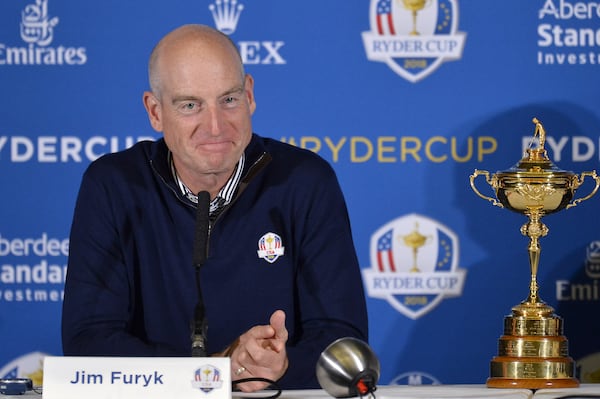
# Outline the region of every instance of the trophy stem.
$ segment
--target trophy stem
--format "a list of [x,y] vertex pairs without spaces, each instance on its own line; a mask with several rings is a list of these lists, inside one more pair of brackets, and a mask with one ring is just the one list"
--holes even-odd
[[525,213],[529,218],[529,222],[525,224],[521,227],[521,233],[529,237],[530,240],[528,248],[531,276],[529,298],[528,296],[527,302],[531,304],[541,303],[538,294],[539,287],[537,281],[537,275],[541,250],[539,242],[539,238],[547,235],[548,229],[540,220],[543,215],[543,211],[541,206],[532,206]]
[[413,30],[408,34],[415,36],[419,35],[419,33],[416,28],[417,24],[417,12],[418,11],[414,10],[412,12],[413,26]]
[[538,292],[539,286],[537,282],[537,274],[538,268],[541,249],[539,245],[539,241],[536,237],[532,237],[528,248],[531,273],[530,290],[528,301],[533,304],[539,302]]
[[412,251],[413,253],[413,265],[411,269],[410,270],[411,273],[416,273],[420,272],[420,271],[417,265],[417,257],[418,249],[417,247],[413,247]]

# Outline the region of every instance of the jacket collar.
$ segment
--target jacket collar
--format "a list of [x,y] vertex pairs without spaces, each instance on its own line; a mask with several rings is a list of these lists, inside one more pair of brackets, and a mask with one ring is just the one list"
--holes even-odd
[[[245,150],[246,160],[240,184],[240,188],[238,191],[238,195],[259,171],[263,169],[272,159],[265,146],[261,137],[256,134],[253,134],[250,142]],[[178,192],[177,185],[172,175],[168,158],[170,154],[163,137],[154,142],[151,148],[150,159],[151,166],[154,170],[167,185]]]

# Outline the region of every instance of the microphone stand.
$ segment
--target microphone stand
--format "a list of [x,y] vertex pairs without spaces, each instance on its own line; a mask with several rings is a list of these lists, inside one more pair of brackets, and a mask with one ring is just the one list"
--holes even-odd
[[206,341],[208,326],[200,281],[200,271],[206,260],[208,252],[208,247],[209,231],[210,227],[209,222],[210,194],[206,191],[202,191],[198,193],[198,200],[196,218],[196,227],[193,251],[193,265],[195,269],[198,300],[194,310],[194,315],[191,328],[192,329],[191,338],[192,343],[191,348],[191,353],[192,357],[207,357]]
[[[191,357],[207,357],[207,347],[206,343],[208,326],[203,298],[202,296],[200,272],[207,258],[208,252],[208,244],[210,233],[210,221],[209,217],[210,203],[210,194],[206,191],[202,191],[198,193],[198,198],[196,218],[196,226],[193,249],[193,265],[195,269],[196,280],[198,296],[198,301],[194,310],[194,316],[191,323]],[[253,377],[251,378],[241,379],[232,381],[232,387],[245,382],[264,382],[268,383],[276,389],[274,394],[260,399],[274,399],[280,396],[282,391],[275,381],[259,377]]]

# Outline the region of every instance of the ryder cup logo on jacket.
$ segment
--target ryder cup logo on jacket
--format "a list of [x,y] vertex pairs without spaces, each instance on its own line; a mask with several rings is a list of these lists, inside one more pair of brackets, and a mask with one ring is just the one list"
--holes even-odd
[[458,27],[458,11],[457,0],[371,0],[370,11],[370,31],[365,31],[362,35],[367,57],[370,61],[384,62],[395,72],[406,80],[414,83],[426,77],[439,67],[442,62],[460,59],[464,48],[465,34],[457,31]]
[[284,248],[281,237],[275,233],[269,232],[264,235],[259,239],[258,244],[258,257],[263,259],[270,263],[275,262],[279,257],[284,255]]
[[385,300],[398,311],[411,319],[415,319],[427,313],[437,306],[443,298],[461,296],[466,275],[465,269],[458,269],[458,241],[455,233],[435,220],[416,214],[409,214],[391,221],[377,230],[371,237],[370,250],[371,268],[362,270],[368,296]]

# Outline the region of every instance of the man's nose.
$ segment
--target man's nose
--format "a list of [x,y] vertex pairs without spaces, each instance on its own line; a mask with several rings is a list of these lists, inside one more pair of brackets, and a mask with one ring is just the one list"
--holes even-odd
[[219,107],[216,107],[211,109],[210,114],[210,122],[209,129],[211,135],[216,136],[220,135],[223,121],[223,118],[222,111],[217,108]]

